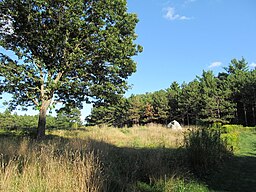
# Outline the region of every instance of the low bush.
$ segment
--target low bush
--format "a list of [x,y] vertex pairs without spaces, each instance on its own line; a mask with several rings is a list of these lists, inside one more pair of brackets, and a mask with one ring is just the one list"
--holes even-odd
[[222,125],[220,129],[221,134],[221,138],[226,144],[229,149],[229,150],[233,151],[237,151],[239,148],[239,136],[240,132],[246,129],[241,125]]
[[239,133],[237,132],[232,132],[230,133],[225,133],[221,134],[221,138],[225,143],[227,147],[230,151],[237,151],[239,148]]
[[190,132],[185,138],[185,147],[186,151],[187,161],[192,171],[196,174],[200,176],[204,175],[210,171],[217,168],[225,158],[231,154],[231,153],[228,149],[225,143],[221,138],[221,135],[219,131],[214,130],[204,128],[206,129],[200,129],[193,131]]
[[221,126],[221,133],[230,133],[239,131],[243,129],[243,126],[239,125],[225,125]]

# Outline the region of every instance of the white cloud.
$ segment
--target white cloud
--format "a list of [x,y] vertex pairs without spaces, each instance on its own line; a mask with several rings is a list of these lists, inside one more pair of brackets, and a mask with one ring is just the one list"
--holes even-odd
[[222,65],[222,63],[218,61],[211,63],[211,66],[210,64],[209,68],[213,68],[218,67]]
[[180,16],[180,18],[178,19],[183,20],[190,20],[192,18],[184,16]]
[[166,7],[168,8],[164,8],[163,11],[165,12],[164,17],[165,18],[169,20],[190,20],[191,18],[186,16],[180,15],[175,13],[175,8],[173,7]]
[[250,67],[256,68],[256,62],[255,64],[254,62],[250,64]]

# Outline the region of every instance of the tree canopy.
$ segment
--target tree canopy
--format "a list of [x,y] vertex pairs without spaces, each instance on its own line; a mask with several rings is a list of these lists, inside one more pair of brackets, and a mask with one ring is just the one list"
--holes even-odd
[[142,51],[142,47],[133,43],[136,38],[135,29],[138,20],[136,15],[127,12],[126,0],[106,0],[102,1],[96,0],[59,0],[55,1],[43,0],[2,0],[0,3],[0,17],[0,45],[7,50],[11,50],[15,56],[10,57],[6,52],[0,52],[0,87],[2,92],[7,92],[13,95],[12,99],[9,104],[9,108],[13,109],[19,105],[26,107],[33,106],[39,110],[38,133],[38,138],[43,137],[45,133],[46,117],[46,113],[49,106],[59,102],[66,108],[73,107],[82,107],[83,101],[103,101],[109,103],[124,93],[124,91],[128,88],[126,78],[136,71],[136,64],[133,60],[132,57]]

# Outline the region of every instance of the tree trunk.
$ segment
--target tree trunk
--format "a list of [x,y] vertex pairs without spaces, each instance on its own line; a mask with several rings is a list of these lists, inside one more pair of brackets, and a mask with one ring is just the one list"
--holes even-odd
[[254,127],[256,125],[256,121],[255,110],[255,104],[252,108],[253,122]]
[[247,115],[247,110],[244,102],[243,106],[244,112],[244,116],[245,120],[244,118],[245,122],[245,126],[248,126]]
[[46,123],[46,116],[47,110],[51,102],[51,100],[47,100],[49,101],[44,101],[43,100],[42,105],[40,109],[38,123],[37,138],[38,139],[43,139],[45,137]]
[[253,101],[254,100],[252,109],[253,113],[253,125],[256,126],[256,118],[255,114],[256,102],[256,97],[255,88],[253,88],[253,94],[254,92],[253,96],[254,95]]
[[189,114],[187,112],[187,123],[189,127],[190,125]]

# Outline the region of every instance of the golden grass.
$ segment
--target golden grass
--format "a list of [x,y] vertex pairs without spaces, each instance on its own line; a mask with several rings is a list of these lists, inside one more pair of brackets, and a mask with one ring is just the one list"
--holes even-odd
[[16,141],[11,141],[3,138],[0,143],[2,144],[9,144],[5,146],[10,149],[10,146],[17,148],[12,151],[6,152],[5,148],[1,148],[0,165],[0,191],[7,192],[27,192],[34,191],[38,192],[42,191],[47,192],[63,191],[64,192],[75,191],[80,192],[84,191],[97,192],[102,190],[104,179],[102,165],[96,153],[87,151],[80,151],[75,149],[76,147],[71,146],[65,150],[62,146],[63,151],[57,150],[56,145],[61,145],[59,142],[54,145],[49,143],[37,145],[35,142],[24,139],[19,143]]
[[55,130],[49,131],[49,134],[60,136],[68,138],[75,138],[88,139],[88,138],[99,141],[103,141],[118,147],[124,147],[147,148],[155,148],[159,147],[172,148],[176,148],[183,145],[184,135],[188,128],[183,129],[183,131],[176,131],[165,127],[161,125],[151,124],[146,126],[135,126],[131,128],[116,128],[104,126],[98,127],[88,127],[83,129],[77,130]]
[[159,125],[149,125],[147,126],[138,126],[131,128],[124,128],[120,129],[111,127],[87,127],[83,129],[63,130],[54,130],[48,131],[48,139],[40,142],[24,138],[0,138],[0,192],[28,192],[32,191],[41,192],[53,192],[57,191],[70,192],[77,192],[124,191],[128,189],[132,189],[138,181],[155,182],[162,179],[169,178],[181,170],[182,158],[176,149],[183,145],[184,135],[188,130],[179,131],[175,131]]

